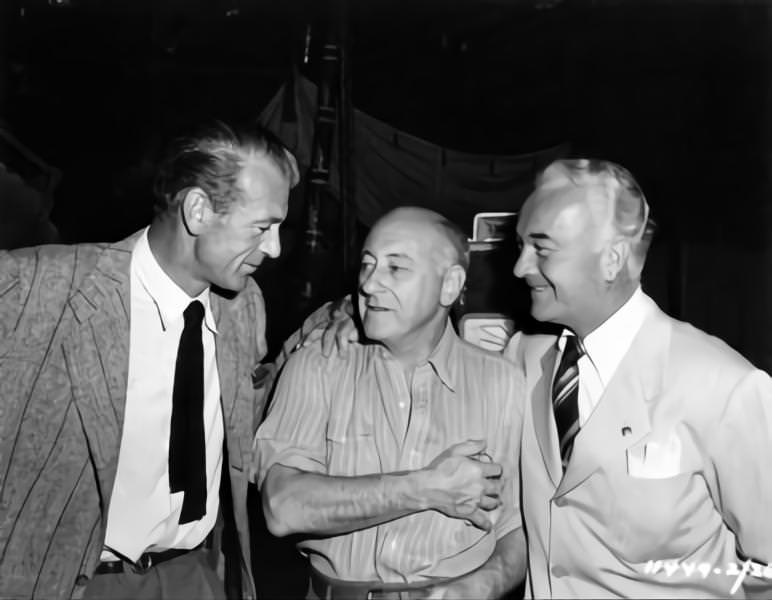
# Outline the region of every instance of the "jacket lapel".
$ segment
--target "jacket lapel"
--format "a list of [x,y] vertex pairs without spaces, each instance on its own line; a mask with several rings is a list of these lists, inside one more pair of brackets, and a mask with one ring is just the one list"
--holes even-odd
[[566,494],[580,484],[612,457],[619,456],[643,439],[651,430],[648,406],[649,401],[660,393],[671,332],[668,320],[658,308],[646,319],[592,414],[576,436],[571,460],[555,496]]
[[237,381],[236,373],[239,354],[233,345],[236,336],[229,334],[232,326],[231,317],[225,305],[228,301],[213,290],[210,297],[213,314],[217,327],[216,360],[220,386],[221,400],[224,421],[227,426],[232,420],[236,396],[235,385]]
[[237,327],[249,326],[250,321],[245,314],[238,318],[238,305],[240,298],[231,299],[211,290],[212,311],[217,325],[216,345],[216,359],[220,388],[221,404],[230,464],[239,469],[244,468],[245,457],[252,451],[248,443],[252,438],[253,415],[250,411],[253,407],[247,402],[237,402],[240,385],[245,385],[249,377],[239,377],[241,360],[249,360],[249,352],[247,348],[239,349],[238,340],[242,337],[235,333]]
[[562,468],[558,450],[557,434],[550,400],[551,394],[551,383],[557,352],[554,337],[548,337],[546,343],[539,339],[543,342],[532,351],[525,354],[526,374],[529,384],[534,426],[535,433],[545,467],[553,483],[557,487],[562,476]]
[[79,410],[94,462],[98,470],[102,495],[106,505],[110,495],[117,465],[125,406],[128,373],[130,300],[130,269],[131,253],[140,232],[125,240],[104,248],[97,258],[94,268],[69,300],[74,320],[71,334],[63,342],[71,366],[75,402]]

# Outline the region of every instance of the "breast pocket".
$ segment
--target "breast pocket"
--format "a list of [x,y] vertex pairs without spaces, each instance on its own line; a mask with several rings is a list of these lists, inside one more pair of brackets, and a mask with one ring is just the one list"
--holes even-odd
[[644,562],[648,560],[661,560],[683,556],[692,548],[699,529],[705,526],[701,513],[704,509],[707,496],[704,481],[698,473],[688,472],[666,477],[640,477],[626,475],[616,482],[612,499],[613,506],[608,522],[616,547],[629,562]]
[[368,411],[364,410],[335,411],[330,417],[326,432],[326,455],[329,475],[342,476],[362,475],[381,472],[374,439],[372,420]]

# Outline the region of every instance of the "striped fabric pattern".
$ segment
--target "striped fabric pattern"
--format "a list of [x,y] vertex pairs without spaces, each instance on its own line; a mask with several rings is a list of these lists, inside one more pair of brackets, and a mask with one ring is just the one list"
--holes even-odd
[[579,430],[580,423],[578,405],[578,394],[579,374],[578,361],[583,353],[581,344],[575,335],[566,336],[565,348],[558,368],[555,375],[552,392],[553,406],[558,435],[562,466],[564,471],[567,467],[571,454],[575,437]]
[[323,358],[317,346],[302,349],[291,357],[279,381],[269,414],[257,433],[258,483],[262,482],[271,465],[278,464],[335,476],[350,476],[424,468],[447,447],[471,438],[487,440],[486,452],[504,467],[505,488],[502,507],[491,513],[496,526],[490,534],[434,511],[425,511],[375,527],[343,535],[304,541],[300,546],[316,569],[330,576],[348,580],[403,582],[464,574],[483,563],[493,550],[496,540],[521,525],[517,465],[524,396],[523,372],[501,357],[461,341],[449,325],[429,362],[416,370],[410,383],[385,349],[375,345],[351,347],[348,357]]

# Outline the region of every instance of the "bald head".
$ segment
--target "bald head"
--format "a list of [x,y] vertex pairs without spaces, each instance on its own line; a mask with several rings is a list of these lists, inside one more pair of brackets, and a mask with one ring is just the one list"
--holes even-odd
[[452,265],[460,265],[465,271],[469,265],[469,244],[466,236],[457,225],[438,213],[421,207],[408,206],[394,209],[383,216],[373,225],[373,230],[385,227],[401,229],[406,237],[410,236],[431,246],[433,257],[437,262],[438,268],[445,269]]
[[450,308],[462,291],[468,262],[468,244],[465,236],[458,227],[436,212],[416,207],[402,207],[389,212],[376,222],[364,243],[359,280],[359,305],[365,332],[368,338],[381,342],[397,356],[411,356],[409,362],[414,363],[416,358],[426,358],[443,333]]

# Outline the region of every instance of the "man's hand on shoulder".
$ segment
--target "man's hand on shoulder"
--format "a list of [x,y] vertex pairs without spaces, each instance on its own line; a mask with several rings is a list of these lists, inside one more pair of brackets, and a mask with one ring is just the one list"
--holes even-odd
[[314,312],[304,323],[301,329],[303,333],[299,346],[306,346],[320,342],[322,355],[329,358],[335,350],[340,357],[346,357],[350,344],[359,342],[359,336],[354,319],[354,306],[349,294],[338,300],[328,303],[321,309]]
[[422,470],[427,507],[437,510],[450,517],[468,520],[474,526],[487,531],[492,528],[492,524],[486,512],[496,509],[501,503],[500,495],[502,488],[501,476],[502,470],[501,464],[494,463],[484,454],[485,442],[477,440],[469,440],[450,447],[434,459],[429,466]]

